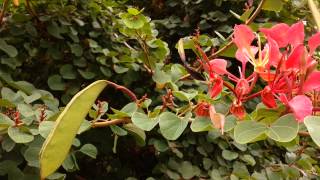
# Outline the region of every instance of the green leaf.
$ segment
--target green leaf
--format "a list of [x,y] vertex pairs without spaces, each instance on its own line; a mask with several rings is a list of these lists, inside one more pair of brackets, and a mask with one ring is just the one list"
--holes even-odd
[[130,102],[132,103],[129,103],[123,107],[120,111],[130,116],[130,118],[133,114],[134,113],[136,112],[138,108],[136,103],[134,102]]
[[18,51],[17,50],[14,46],[7,44],[5,40],[0,38],[0,49],[5,52],[5,53],[11,57],[16,57],[18,55]]
[[22,116],[26,117],[30,117],[35,115],[34,111],[33,110],[31,105],[27,104],[18,104],[17,109],[21,114]]
[[171,79],[170,75],[169,75],[163,71],[157,68],[156,68],[154,73],[152,77],[152,78],[155,82],[160,84],[164,84],[170,81]]
[[7,127],[12,126],[14,125],[14,121],[9,118],[9,117],[4,114],[0,113],[0,129],[5,128],[9,128]]
[[178,168],[178,170],[182,175],[184,179],[192,179],[192,177],[193,177],[200,174],[200,169],[198,167],[194,166],[188,161],[183,161]]
[[0,99],[0,107],[10,108],[14,108],[15,106],[15,104],[14,104],[8,100],[6,99]]
[[146,135],[144,131],[133,124],[131,123],[123,125],[123,128],[127,130],[136,140],[136,141],[140,146],[144,146],[145,144]]
[[266,0],[263,5],[262,8],[264,10],[279,12],[282,10],[283,6],[284,3],[280,0]]
[[98,152],[96,147],[94,145],[90,144],[86,144],[82,146],[79,151],[83,153],[84,154],[88,155],[90,157],[95,159],[97,155],[97,151]]
[[226,115],[224,127],[224,132],[228,132],[232,130],[236,125],[237,119],[237,117],[233,115],[228,115],[227,117]]
[[90,129],[91,127],[91,122],[86,120],[82,120],[84,121],[82,122],[78,131],[77,134],[81,134],[86,131]]
[[39,127],[39,131],[40,135],[44,138],[48,138],[47,137],[52,129],[53,129],[55,122],[51,121],[44,121],[40,123]]
[[247,19],[248,19],[255,8],[253,7],[251,7],[251,8],[247,10],[240,16],[240,20],[244,21],[243,22],[247,21]]
[[149,22],[148,21],[147,18],[143,15],[142,14],[134,15],[127,13],[123,13],[125,14],[121,14],[120,16],[122,20],[125,25],[126,26],[131,29],[139,29],[143,27],[145,23]]
[[32,141],[33,141],[34,137],[34,136],[29,133],[23,131],[22,129],[18,127],[13,127],[13,126],[8,128],[8,134],[11,139],[16,143],[28,143]]
[[222,157],[225,159],[230,161],[235,159],[238,158],[238,153],[227,150],[223,150],[222,153]]
[[62,91],[65,90],[66,86],[66,85],[62,80],[62,79],[60,75],[53,75],[48,78],[48,83],[47,81],[49,88],[50,86],[50,89],[58,91]]
[[[221,55],[219,56],[230,57],[232,58],[236,56],[235,55],[237,48],[234,44],[232,45],[226,49],[226,50],[219,54]],[[222,45],[222,46],[219,47],[222,48],[226,45]]]
[[128,7],[127,12],[132,15],[137,15],[141,13],[142,12],[134,8],[129,8]]
[[95,73],[87,70],[86,71],[84,70],[78,69],[78,71],[80,74],[84,79],[89,79],[87,80],[92,79],[97,75]]
[[59,71],[62,77],[62,78],[67,79],[76,79],[77,75],[76,77],[76,71],[74,70],[72,65],[70,64],[66,64],[62,66]]
[[271,125],[266,132],[266,135],[272,139],[279,142],[288,142],[294,139],[297,135],[299,127],[298,123],[295,119],[294,115],[292,114],[288,114],[281,117],[275,122],[272,124]]
[[178,98],[179,100],[184,101],[189,101],[193,99],[198,93],[199,92],[195,91],[188,93],[181,91],[174,91],[172,92],[174,96]]
[[160,126],[160,130],[162,134],[166,139],[171,140],[176,140],[183,132],[187,126],[188,125],[188,121],[180,118],[176,115],[170,112],[165,112],[160,115],[160,120],[159,124]]
[[134,112],[131,118],[131,119],[133,123],[134,124],[138,127],[146,131],[149,131],[153,129],[158,123],[160,119],[159,116],[155,118],[149,118],[146,114],[138,112]]
[[23,155],[25,159],[28,163],[28,165],[35,167],[38,167],[39,165],[39,161],[38,156],[40,149],[39,147],[29,147],[24,153]]
[[4,137],[1,144],[2,145],[2,149],[6,151],[6,152],[10,152],[15,146],[16,143],[8,136],[4,136]]
[[50,133],[42,147],[40,154],[40,170],[41,178],[45,178],[54,172],[63,162],[67,155],[72,144],[73,140],[83,121],[100,93],[107,85],[106,81],[101,80],[93,83],[75,95],[72,99],[64,109],[57,119],[55,125],[53,129]]
[[233,174],[240,178],[246,179],[250,179],[249,177],[250,175],[248,170],[246,166],[244,166],[246,165],[237,161],[234,163],[233,164],[233,170],[232,174]]
[[209,131],[213,129],[211,120],[209,118],[205,117],[196,117],[192,122],[190,127],[193,132]]
[[256,163],[255,158],[254,160],[253,156],[246,154],[242,156],[240,156],[240,158],[241,160],[252,166],[254,166]]
[[83,52],[83,50],[81,46],[82,45],[76,44],[71,44],[70,47],[71,51],[74,55],[78,57],[82,56]]
[[318,116],[309,116],[304,119],[304,123],[308,130],[313,141],[320,147],[320,117]]
[[60,33],[61,33],[60,30],[60,28],[56,22],[52,22],[54,23],[50,23],[47,27],[47,30],[49,34],[50,34],[54,37],[59,39],[63,39],[63,38]]
[[257,121],[253,121],[247,120],[249,121],[244,121],[239,123],[234,129],[234,135],[235,141],[236,141],[241,144],[245,144],[253,141],[257,138],[262,135],[266,133],[267,128],[263,123],[255,122]]
[[114,133],[119,136],[124,136],[128,134],[127,131],[116,125],[111,125],[110,127],[113,133]]

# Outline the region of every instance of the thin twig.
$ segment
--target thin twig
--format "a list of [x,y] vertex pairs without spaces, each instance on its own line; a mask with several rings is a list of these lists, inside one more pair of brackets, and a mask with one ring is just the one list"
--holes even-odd
[[0,13],[0,26],[2,24],[6,9],[7,9],[9,2],[9,0],[4,0],[2,5],[2,9]]
[[131,119],[129,118],[124,118],[122,119],[118,119],[108,120],[93,122],[91,126],[92,128],[103,127],[107,127],[111,125],[116,125],[126,123],[130,123],[131,121]]

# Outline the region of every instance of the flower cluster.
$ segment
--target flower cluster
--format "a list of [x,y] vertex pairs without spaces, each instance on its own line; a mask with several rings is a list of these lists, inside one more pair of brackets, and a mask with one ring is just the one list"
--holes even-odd
[[[240,119],[244,119],[246,112],[243,103],[254,97],[260,97],[262,102],[269,108],[277,108],[280,103],[286,106],[288,112],[293,112],[298,122],[302,122],[306,116],[311,115],[317,102],[317,98],[313,98],[320,89],[320,71],[316,70],[317,61],[313,57],[314,52],[320,44],[320,31],[308,39],[308,48],[304,44],[304,25],[302,21],[289,26],[282,23],[269,28],[261,28],[259,33],[255,33],[246,25],[236,25],[234,29],[233,42],[238,48],[235,55],[236,59],[242,64],[239,68],[239,75],[234,75],[227,70],[227,61],[223,59],[209,59],[199,45],[197,47],[203,68],[209,75],[209,93],[211,98],[215,98],[223,89],[224,85],[233,93],[234,97],[233,102],[229,111]],[[253,92],[254,87],[259,78],[265,85],[262,91]],[[254,67],[254,71],[249,75],[245,72],[249,62]]]

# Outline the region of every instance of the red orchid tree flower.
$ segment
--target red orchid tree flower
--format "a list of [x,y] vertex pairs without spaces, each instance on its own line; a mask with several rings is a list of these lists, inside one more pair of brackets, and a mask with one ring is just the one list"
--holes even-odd
[[[254,33],[247,25],[237,25],[234,27],[233,42],[238,48],[235,55],[236,58],[241,64],[238,75],[235,75],[227,71],[227,61],[224,59],[210,59],[198,44],[196,48],[199,53],[199,59],[203,68],[208,75],[208,85],[210,98],[214,98],[220,94],[224,86],[234,94],[234,99],[229,111],[240,119],[244,118],[246,113],[243,104],[247,101],[255,97],[260,97],[262,102],[269,108],[276,108],[280,102],[287,107],[287,112],[293,112],[298,122],[303,122],[305,117],[312,114],[314,106],[317,102],[313,102],[311,98],[313,93],[320,90],[320,72],[315,69],[317,63],[313,56],[314,52],[320,44],[320,31],[308,39],[308,47],[304,46],[304,27],[303,22],[299,22],[290,26],[284,23],[278,24],[270,28],[261,28],[260,31],[263,34],[266,41],[264,45],[262,39],[258,33]],[[258,79],[265,83],[265,87],[260,92],[252,92]],[[254,68],[254,72],[246,77],[246,69],[249,62]],[[210,114],[210,106],[208,106],[206,115]]]

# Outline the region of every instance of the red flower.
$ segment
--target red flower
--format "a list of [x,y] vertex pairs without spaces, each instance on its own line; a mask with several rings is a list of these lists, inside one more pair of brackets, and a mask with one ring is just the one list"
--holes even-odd
[[205,102],[200,102],[195,110],[195,114],[198,116],[202,116],[209,117],[209,110],[210,104]]
[[242,118],[243,120],[246,114],[244,107],[242,105],[241,101],[235,100],[232,104],[230,108],[230,112],[237,117],[242,120]]
[[261,95],[262,102],[268,107],[270,108],[274,108],[277,107],[276,101],[273,94],[271,89],[270,86],[266,86],[262,92]]
[[209,93],[211,98],[214,98],[220,94],[223,88],[223,81],[221,77],[217,75],[214,76],[214,77],[210,79],[210,83],[211,83],[209,86]]

